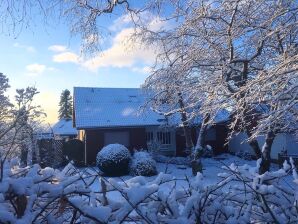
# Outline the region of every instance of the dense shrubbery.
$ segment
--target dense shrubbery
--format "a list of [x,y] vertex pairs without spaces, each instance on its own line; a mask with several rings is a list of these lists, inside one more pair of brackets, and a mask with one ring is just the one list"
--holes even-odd
[[130,170],[133,175],[142,176],[152,176],[157,174],[156,166],[156,162],[155,161],[148,152],[142,151],[138,152],[135,152],[133,156],[130,168]]
[[131,160],[131,156],[129,151],[125,146],[118,144],[111,144],[104,147],[98,152],[96,160],[97,161],[97,165],[104,174],[110,176],[121,176],[129,173],[129,164]]
[[74,161],[75,165],[79,166],[84,165],[84,143],[81,141],[77,139],[73,139],[64,143],[63,148],[63,152],[66,157],[67,155],[67,160],[70,161]]
[[[185,178],[188,187],[182,188],[177,181],[172,175],[160,173],[154,180],[149,181],[144,177],[140,176],[119,182],[113,179],[100,178],[100,186],[96,186],[96,193],[91,186],[98,178],[98,173],[89,169],[83,173],[70,164],[61,171],[50,168],[41,169],[38,165],[21,169],[16,162],[6,163],[3,168],[3,178],[0,182],[0,223],[124,223],[261,223],[298,223],[298,197],[297,193],[298,181],[298,175],[292,164],[284,163],[283,169],[273,172],[267,172],[262,175],[258,174],[260,160],[255,168],[247,165],[239,166],[232,164],[223,168],[223,173],[218,175],[223,179],[217,183],[207,185],[203,177],[199,172],[195,178]],[[293,185],[282,184],[292,171],[294,180]],[[121,198],[112,197],[111,191],[119,192]]]

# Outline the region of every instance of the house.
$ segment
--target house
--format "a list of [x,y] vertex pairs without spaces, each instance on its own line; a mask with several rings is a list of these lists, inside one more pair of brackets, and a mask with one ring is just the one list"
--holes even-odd
[[[148,97],[140,88],[100,88],[74,87],[74,102],[73,125],[79,132],[79,139],[85,142],[85,164],[91,164],[95,163],[97,152],[106,145],[113,143],[123,144],[130,149],[147,149],[151,147],[156,148],[160,154],[171,156],[179,156],[184,155],[185,143],[182,128],[178,126],[177,116],[170,120],[148,109],[143,107],[148,99]],[[218,124],[209,130],[206,137],[207,144],[209,144],[220,152],[227,149],[224,143],[226,136],[225,125]],[[196,142],[197,134],[197,128],[200,124],[193,125],[192,132],[193,141]]]
[[[277,161],[280,153],[284,153],[285,152],[289,155],[294,155],[298,156],[298,138],[292,130],[287,133],[278,133],[274,139],[271,150],[271,158],[273,161]],[[244,152],[252,155],[256,155],[250,146],[247,141],[248,137],[246,133],[240,131],[240,132],[233,135],[229,141],[229,145],[228,147],[230,152],[238,153],[239,152]],[[258,115],[270,112],[269,107],[265,104],[258,104],[256,107],[254,112]],[[265,141],[265,134],[255,138],[258,142],[260,147],[262,147]],[[255,118],[252,122],[252,124],[257,125],[258,121],[258,116],[255,116]],[[297,124],[293,124],[297,129]]]
[[76,138],[78,133],[77,129],[73,127],[73,121],[71,120],[62,119],[58,121],[58,122],[53,125],[52,130],[53,134],[55,139],[71,139]]
[[[285,152],[289,155],[298,155],[298,139],[291,133],[278,133],[274,140],[271,151],[271,158],[276,161],[278,160],[278,154],[281,153]],[[254,155],[254,151],[253,150],[249,145],[247,141],[247,137],[246,133],[240,132],[239,134],[232,136],[231,140],[229,142],[229,151],[237,153],[238,152],[245,152]],[[261,148],[265,141],[265,136],[260,136],[257,139],[258,142]]]

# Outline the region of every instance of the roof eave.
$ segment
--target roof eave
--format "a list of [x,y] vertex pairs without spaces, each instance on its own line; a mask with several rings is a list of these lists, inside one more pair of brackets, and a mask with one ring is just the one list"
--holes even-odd
[[119,126],[121,125],[105,126],[78,126],[76,127],[78,131],[79,130],[94,129],[105,129],[122,128],[133,128],[149,126],[159,126],[162,124],[144,124],[140,125],[127,125]]

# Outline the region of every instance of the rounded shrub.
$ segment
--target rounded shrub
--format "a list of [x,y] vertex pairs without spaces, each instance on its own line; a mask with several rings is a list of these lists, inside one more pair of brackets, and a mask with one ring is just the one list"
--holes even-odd
[[67,160],[74,161],[74,164],[78,166],[83,166],[84,164],[84,143],[81,141],[77,139],[73,139],[64,143],[63,148],[63,153],[67,158]]
[[131,156],[129,150],[124,146],[120,144],[111,144],[104,147],[98,152],[96,160],[98,168],[106,175],[109,176],[120,176],[128,174],[129,170],[129,164],[131,160]]
[[138,176],[152,176],[157,174],[156,163],[155,161],[148,152],[141,151],[139,152],[135,152],[133,156],[132,161],[130,168],[131,169],[131,173]]

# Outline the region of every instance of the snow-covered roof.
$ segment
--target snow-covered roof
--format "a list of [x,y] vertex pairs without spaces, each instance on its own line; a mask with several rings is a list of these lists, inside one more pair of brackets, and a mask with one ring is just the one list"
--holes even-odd
[[146,110],[145,112],[141,112],[141,109],[144,105],[146,101],[146,95],[141,89],[137,88],[100,88],[78,87],[74,87],[74,121],[76,128],[81,129],[85,128],[106,127],[128,127],[137,126],[160,125],[164,122],[164,117],[150,110]]
[[36,133],[34,134],[37,140],[48,139],[53,139],[54,138],[53,133],[49,132],[50,133],[44,132],[39,132],[41,133]]
[[[74,87],[74,124],[77,129],[92,128],[115,127],[131,127],[138,126],[161,125],[165,124],[172,125],[179,125],[181,122],[180,115],[174,115],[167,119],[166,121],[164,116],[158,114],[150,109],[142,110],[149,96],[139,88],[102,88],[80,87]],[[215,117],[215,122],[218,123],[228,120],[230,113],[226,110],[220,110]],[[200,124],[202,120],[200,116],[197,116],[192,122],[192,124]]]
[[214,122],[216,123],[220,123],[228,121],[230,119],[231,113],[229,110],[225,109],[220,109],[216,114],[214,118]]
[[77,133],[77,132],[76,128],[73,127],[73,123],[72,120],[68,120],[62,119],[55,124],[54,125],[52,128],[54,135],[59,135],[63,136],[72,135],[76,135]]

